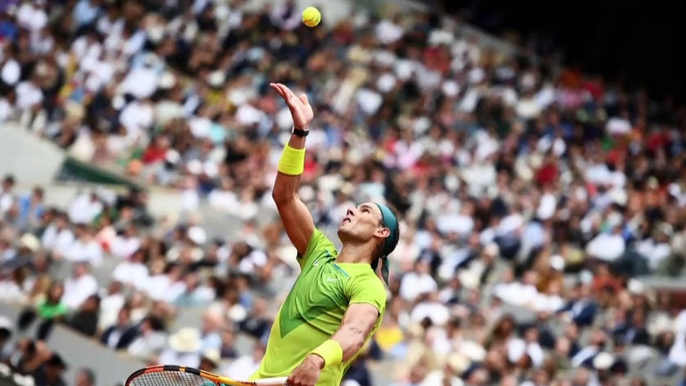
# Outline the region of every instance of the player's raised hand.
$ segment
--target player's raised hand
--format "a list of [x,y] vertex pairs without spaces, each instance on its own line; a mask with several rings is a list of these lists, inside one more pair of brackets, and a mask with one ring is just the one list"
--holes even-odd
[[286,103],[290,110],[295,127],[302,130],[308,130],[311,122],[314,116],[313,110],[307,98],[306,94],[302,94],[298,97],[295,93],[286,86],[280,83],[271,83],[270,87],[277,91],[282,98]]

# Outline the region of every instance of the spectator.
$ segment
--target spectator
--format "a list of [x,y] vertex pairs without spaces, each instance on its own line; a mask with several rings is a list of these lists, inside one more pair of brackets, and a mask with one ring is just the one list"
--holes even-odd
[[202,347],[202,340],[199,331],[189,327],[185,327],[170,336],[167,349],[159,356],[159,363],[179,365],[197,368],[200,362],[200,351]]
[[20,331],[24,331],[30,327],[38,316],[41,321],[37,333],[37,338],[42,340],[48,337],[55,321],[61,321],[66,318],[69,310],[63,301],[64,287],[61,283],[53,283],[48,289],[46,297],[37,304],[35,310],[33,305],[26,309],[19,315],[18,324]]
[[81,306],[69,319],[67,324],[75,330],[89,337],[95,337],[99,331],[98,324],[101,305],[101,300],[99,296],[94,294],[90,296],[86,300]]
[[76,386],[96,386],[96,377],[92,369],[84,368],[79,370],[76,376],[76,380],[75,382]]
[[148,316],[138,325],[138,334],[128,347],[127,352],[134,357],[145,359],[151,358],[155,356],[159,356],[166,346],[168,337],[165,331],[163,321],[158,318],[153,316]]
[[52,353],[49,359],[32,375],[37,384],[44,385],[66,386],[66,383],[63,378],[64,372],[69,368],[59,354]]
[[89,267],[87,263],[81,262],[76,262],[73,266],[72,276],[64,282],[64,295],[63,300],[68,309],[73,310],[78,309],[86,299],[97,292],[98,286],[97,282],[93,276],[89,273]]
[[228,377],[236,379],[247,379],[250,375],[256,371],[264,355],[264,346],[260,344],[255,344],[252,354],[247,354],[242,356],[237,359],[230,365],[226,368],[220,372]]
[[115,350],[124,350],[128,348],[131,343],[135,340],[139,332],[137,328],[131,322],[131,310],[125,307],[119,311],[116,323],[104,330],[100,338],[101,343]]

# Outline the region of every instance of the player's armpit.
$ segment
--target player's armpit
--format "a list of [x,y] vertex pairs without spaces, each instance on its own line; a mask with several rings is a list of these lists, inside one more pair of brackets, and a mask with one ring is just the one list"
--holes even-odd
[[274,197],[285,231],[291,242],[301,256],[305,255],[309,242],[314,232],[315,228],[313,219],[306,205],[294,194],[289,197],[277,197],[276,185]]
[[373,330],[380,315],[380,311],[375,306],[365,303],[351,304],[347,310],[340,328],[333,336],[332,339],[336,340],[341,346],[343,353],[343,363],[354,357],[364,345],[366,340]]

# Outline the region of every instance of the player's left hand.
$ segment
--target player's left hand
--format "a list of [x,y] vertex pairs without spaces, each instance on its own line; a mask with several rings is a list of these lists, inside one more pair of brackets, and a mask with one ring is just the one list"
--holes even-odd
[[311,354],[297,367],[293,371],[286,382],[286,386],[313,386],[317,383],[321,373],[321,370],[324,364],[324,360],[317,355]]

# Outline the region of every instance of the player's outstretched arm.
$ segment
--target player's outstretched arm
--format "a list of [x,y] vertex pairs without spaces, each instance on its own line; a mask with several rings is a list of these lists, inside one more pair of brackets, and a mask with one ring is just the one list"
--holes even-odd
[[337,366],[350,360],[361,350],[367,338],[372,331],[379,317],[379,310],[371,304],[350,304],[340,328],[332,337],[314,350],[290,375],[285,385],[290,386],[314,386],[320,377],[321,371],[325,366]]
[[305,255],[308,243],[314,232],[315,227],[313,219],[307,207],[299,198],[297,194],[304,165],[306,136],[309,131],[309,126],[313,118],[313,111],[304,93],[299,98],[285,85],[277,83],[269,85],[279,94],[289,107],[294,123],[294,131],[284,150],[279,164],[278,171],[272,194],[276,204],[286,232],[290,240],[301,256]]

